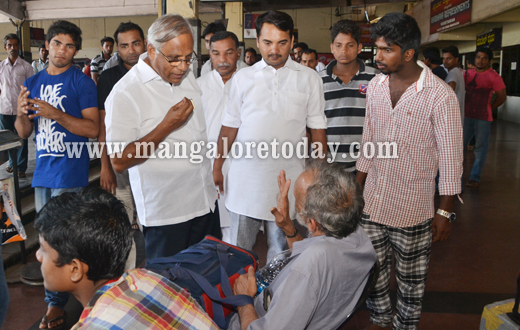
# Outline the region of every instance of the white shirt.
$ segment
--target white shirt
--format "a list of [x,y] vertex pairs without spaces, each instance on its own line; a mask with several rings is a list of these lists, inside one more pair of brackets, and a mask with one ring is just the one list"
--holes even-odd
[[[221,127],[222,119],[228,103],[232,78],[224,84],[218,70],[213,70],[207,74],[197,79],[197,82],[202,92],[201,96],[207,129],[208,142],[213,142],[217,143]],[[226,192],[220,196],[218,201],[221,227],[230,227],[230,216],[225,206],[225,200]],[[224,178],[224,191],[227,192],[227,174],[229,170],[230,163],[232,159],[228,158],[224,163],[222,170]],[[234,76],[239,69],[237,66],[237,71],[232,75]]]
[[113,88],[105,103],[106,111],[106,141],[131,143],[150,133],[163,119],[170,108],[186,97],[193,100],[195,107],[193,114],[185,124],[170,134],[165,140],[170,146],[170,152],[174,155],[174,142],[186,142],[187,158],[173,158],[168,159],[152,158],[141,164],[129,169],[130,182],[140,222],[146,226],[161,226],[182,223],[213,211],[217,195],[212,177],[210,160],[205,157],[205,149],[199,154],[204,156],[200,164],[190,163],[191,141],[207,141],[206,128],[200,95],[200,90],[191,71],[189,71],[179,84],[172,85],[163,79],[147,64],[143,60],[148,54],[144,53],[140,57],[139,61]]
[[12,66],[8,57],[0,63],[0,114],[5,115],[17,115],[17,102],[20,91],[20,87],[26,79],[33,75],[33,69],[31,65],[20,57],[17,58]]
[[325,69],[326,67],[322,62],[318,61],[318,63],[315,69],[316,69],[317,72],[319,72]]
[[[201,69],[201,77],[206,74],[212,71],[213,69],[211,63],[211,59],[209,59],[209,60],[205,62]],[[237,71],[248,66],[245,62],[239,59],[237,62]]]
[[445,80],[446,83],[452,82],[452,81],[456,83],[455,93],[459,102],[459,107],[460,107],[462,126],[464,122],[465,100],[465,82],[462,69],[456,67],[449,71],[447,76]]
[[[298,64],[289,58],[284,66],[277,70],[262,60],[254,65],[240,70],[233,78],[227,110],[222,122],[224,126],[239,128],[235,141],[242,144],[245,155],[247,143],[254,142],[258,145],[261,141],[270,144],[275,139],[279,144],[276,149],[280,155],[278,159],[273,158],[270,150],[267,159],[261,159],[256,148],[251,151],[252,158],[233,158],[228,175],[228,188],[226,206],[229,211],[258,219],[274,221],[270,208],[276,205],[278,190],[277,180],[280,170],[285,170],[288,179],[295,181],[304,168],[304,160],[296,157],[297,143],[303,144],[302,140],[306,135],[306,127],[313,129],[326,129],[327,125],[324,110],[325,103],[322,82],[316,71]],[[284,159],[280,152],[285,141],[293,144],[293,158]],[[289,194],[291,218],[295,218],[294,199],[292,185]]]

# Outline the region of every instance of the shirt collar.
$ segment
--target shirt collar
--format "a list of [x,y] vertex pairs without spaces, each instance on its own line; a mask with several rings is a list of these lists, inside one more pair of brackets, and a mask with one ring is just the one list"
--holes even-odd
[[142,83],[144,84],[150,81],[158,78],[162,79],[156,71],[148,64],[143,60],[148,56],[147,52],[146,52],[142,54],[141,54],[138,61],[137,65]]
[[[418,92],[422,91],[422,89],[435,86],[434,85],[434,79],[432,71],[425,65],[422,61],[418,60],[417,63],[423,70],[422,71],[419,78],[416,83],[416,91]],[[383,83],[388,79],[389,75],[381,74],[381,76],[379,79],[378,83],[381,84]]]
[[[14,67],[19,61],[23,61],[19,55],[12,66]],[[6,59],[1,62],[4,62],[4,65],[10,65],[10,61],[8,57]]]
[[[334,59],[326,66],[326,70],[327,74],[328,75],[334,79],[338,78],[337,77],[333,72],[333,67],[337,64],[337,60],[335,59]],[[358,74],[365,71],[365,65],[363,61],[361,59],[357,58],[356,57],[356,61],[357,61],[359,65],[359,69],[355,76],[360,75]]]
[[[290,56],[289,56],[286,62],[283,67],[278,70],[282,69],[286,68],[286,67],[295,71],[299,71],[300,69],[298,66],[299,64],[292,60]],[[267,67],[269,67],[271,66],[267,64],[263,58],[262,59],[262,60],[253,65],[253,69],[254,68],[256,72],[260,71]]]

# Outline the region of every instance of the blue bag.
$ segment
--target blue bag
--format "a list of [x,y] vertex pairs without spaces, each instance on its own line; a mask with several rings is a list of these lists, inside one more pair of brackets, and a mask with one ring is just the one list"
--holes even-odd
[[192,296],[221,329],[227,328],[230,318],[236,311],[235,307],[253,303],[253,298],[246,295],[233,295],[232,288],[234,282],[241,274],[245,274],[251,266],[256,272],[258,256],[253,252],[248,251],[227,243],[208,235],[200,242],[186,249],[171,257],[157,258],[147,262],[146,268],[160,274],[188,291]]

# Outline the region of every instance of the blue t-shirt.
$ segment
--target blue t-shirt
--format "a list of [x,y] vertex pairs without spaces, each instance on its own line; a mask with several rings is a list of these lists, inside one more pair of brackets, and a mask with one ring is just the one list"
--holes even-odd
[[[36,166],[32,183],[32,187],[63,188],[83,187],[88,185],[89,163],[89,157],[86,144],[88,138],[73,134],[54,120],[41,117],[35,117],[34,122],[36,133],[35,138],[37,153]],[[81,111],[88,108],[97,107],[97,90],[94,81],[73,66],[66,71],[58,75],[50,75],[44,70],[24,81],[24,85],[30,92],[29,97],[34,99],[36,97],[47,102],[53,106],[74,117],[83,118]],[[78,153],[73,153],[74,148],[73,142],[79,142],[76,146]],[[78,149],[83,145],[80,153]]]

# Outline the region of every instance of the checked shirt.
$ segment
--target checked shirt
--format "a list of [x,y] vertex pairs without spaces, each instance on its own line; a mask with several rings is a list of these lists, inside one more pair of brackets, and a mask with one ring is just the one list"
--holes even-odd
[[143,269],[134,269],[127,272],[115,282],[109,282],[98,291],[85,308],[77,324],[73,326],[72,330],[83,329],[114,329],[137,330],[145,329],[164,330],[168,329],[189,330],[219,330],[217,326],[191,296],[188,292],[167,279],[150,271]]
[[[406,90],[394,108],[392,105],[389,86],[389,76],[381,74],[372,79],[367,90],[366,112],[360,156],[357,162],[357,170],[368,174],[364,190],[365,205],[364,213],[370,215],[370,221],[393,227],[407,227],[414,226],[434,216],[435,175],[440,171],[440,177],[438,187],[440,195],[455,195],[460,193],[463,157],[462,128],[458,100],[452,89],[419,61],[418,63],[423,69],[419,79]],[[386,154],[380,154],[378,144],[396,142],[397,158],[378,158]],[[374,147],[374,157],[370,158],[369,147],[371,142]]]

